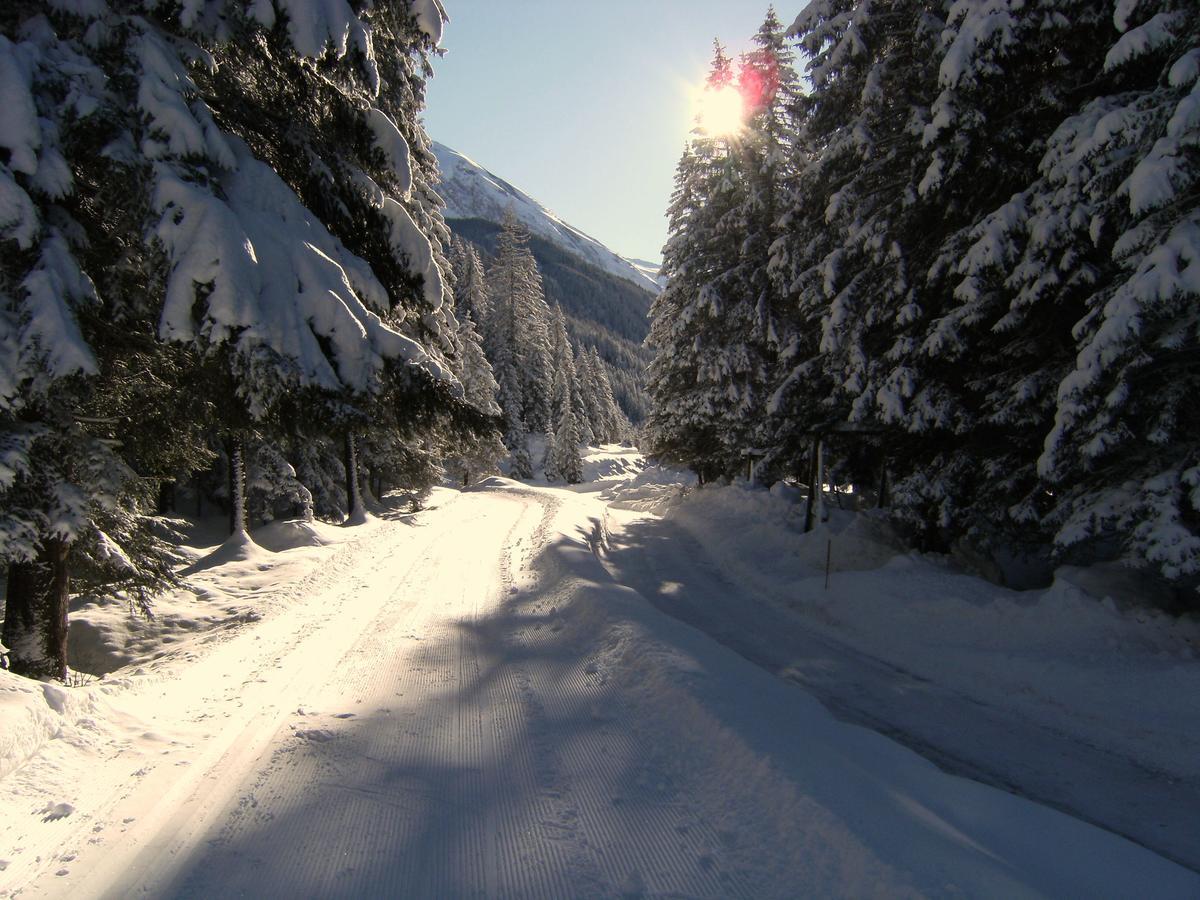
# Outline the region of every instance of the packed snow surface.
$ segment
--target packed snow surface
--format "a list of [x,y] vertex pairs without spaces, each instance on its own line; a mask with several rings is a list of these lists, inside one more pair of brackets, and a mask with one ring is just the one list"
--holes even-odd
[[[700,606],[720,599],[768,606],[788,569],[773,559],[788,529],[750,526],[749,511],[784,510],[790,498],[730,488],[700,491],[645,464],[632,450],[609,446],[587,454],[591,482],[570,490],[493,478],[462,492],[443,488],[417,515],[383,511],[356,528],[277,522],[233,555],[213,556],[219,535],[197,536],[188,590],[163,600],[158,621],[123,630],[115,609],[76,609],[102,675],[74,687],[40,685],[0,672],[0,896],[595,896],[782,897],[811,896],[1198,896],[1200,875],[1122,837],[1021,797],[951,774],[885,736],[834,717],[799,678],[786,678],[661,609],[693,589]],[[956,587],[961,615],[935,649],[971,638],[972,609],[982,606],[983,582],[918,559],[865,547],[886,541],[870,529],[832,575],[840,590],[820,618],[830,630],[856,617],[852,578],[875,577],[863,592],[932,566]],[[1162,622],[1143,625],[1092,601],[1112,622],[1105,633],[1183,654]],[[1044,664],[1088,638],[1068,639],[1053,619],[1029,655]],[[1026,606],[1064,604],[1091,629],[1086,596],[1057,587]],[[800,600],[814,593],[813,550],[792,540],[792,554],[808,569],[796,586]],[[1140,650],[1107,647],[1127,674],[1136,671]],[[898,613],[883,622],[901,643],[914,639]],[[912,602],[901,589],[874,599],[878,608]],[[663,525],[679,529],[681,549],[661,546]],[[1127,692],[1116,692],[1116,715],[1132,722]],[[1018,667],[1013,678],[1041,679],[1038,667]],[[740,584],[745,566],[758,570],[761,583]],[[984,615],[976,627],[984,633],[1001,621]],[[965,671],[968,647],[949,666]],[[1181,724],[1190,713],[1177,695]],[[721,533],[720,553],[706,543]]]
[[579,257],[590,264],[653,293],[661,291],[656,271],[648,271],[649,264],[623,258],[596,240],[565,222],[530,196],[484,168],[463,154],[437,142],[433,142],[432,149],[437,158],[442,180],[436,191],[446,203],[445,218],[477,218],[496,223],[501,223],[509,210],[536,235]]

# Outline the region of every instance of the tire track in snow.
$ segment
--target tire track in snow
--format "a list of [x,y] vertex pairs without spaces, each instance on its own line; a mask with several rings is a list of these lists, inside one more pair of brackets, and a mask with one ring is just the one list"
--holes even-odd
[[[527,607],[548,621],[514,631],[510,640],[533,659],[554,655],[548,651],[558,645],[560,660],[525,670],[522,687],[528,699],[535,747],[539,728],[543,733],[582,722],[588,730],[572,740],[555,740],[551,746],[553,765],[563,785],[555,796],[548,828],[560,828],[588,865],[577,869],[575,893],[622,896],[661,895],[727,897],[753,895],[739,876],[724,864],[721,838],[706,822],[688,792],[705,790],[703,784],[674,784],[654,762],[653,729],[648,730],[587,658],[600,635],[590,632],[587,621],[578,626],[563,615],[579,615],[601,599],[576,599],[582,586],[552,554],[543,553],[537,563],[538,576]],[[561,503],[545,492],[512,490],[547,506],[540,530],[540,546]],[[598,551],[594,527],[580,535],[592,554]]]
[[[744,863],[703,818],[719,796],[697,804],[695,794],[707,790],[691,773],[678,774],[656,749],[655,724],[644,709],[629,709],[603,671],[588,661],[602,650],[594,626],[607,622],[579,579],[548,548],[562,503],[552,492],[508,489],[467,492],[426,537],[421,555],[394,573],[384,558],[357,580],[384,594],[331,667],[312,659],[311,687],[242,728],[246,748],[208,767],[213,792],[183,828],[144,846],[147,855],[105,882],[113,896],[397,896],[526,897],[663,895],[697,897],[751,896],[738,866]],[[275,655],[253,674],[271,679]]]
[[[211,700],[213,686],[242,671],[238,684],[222,687],[226,711],[211,733],[189,735],[179,767],[171,765],[175,756],[124,776],[123,783],[110,784],[111,779],[93,787],[91,812],[83,822],[99,822],[93,830],[102,830],[104,822],[124,821],[121,843],[97,854],[98,845],[85,844],[81,826],[70,877],[28,885],[29,896],[95,896],[118,892],[111,885],[129,881],[135,873],[152,885],[168,877],[176,861],[191,849],[208,823],[219,813],[231,791],[230,781],[251,768],[265,752],[274,727],[296,707],[297,699],[316,679],[316,661],[325,653],[338,656],[369,621],[379,604],[361,603],[360,590],[396,564],[388,561],[393,553],[410,565],[422,546],[436,540],[446,526],[432,528],[413,542],[410,528],[397,525],[358,540],[337,551],[321,572],[300,581],[313,592],[285,614],[275,614],[223,640],[195,663],[174,673],[169,667],[136,687],[140,690],[159,690],[167,728],[171,722],[198,724],[188,707]],[[363,547],[369,543],[378,551],[367,567],[351,574],[363,561]],[[250,810],[259,807],[256,797],[237,801]],[[284,595],[295,596],[299,588],[285,588]],[[254,660],[248,665],[237,666],[242,659]]]

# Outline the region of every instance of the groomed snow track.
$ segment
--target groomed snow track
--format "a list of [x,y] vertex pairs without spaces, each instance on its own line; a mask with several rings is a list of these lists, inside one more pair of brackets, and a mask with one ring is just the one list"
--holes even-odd
[[[416,519],[384,524],[339,552],[288,605],[232,633],[196,659],[164,667],[162,677],[134,677],[128,690],[158,694],[162,752],[115,756],[79,772],[74,815],[44,824],[0,878],[0,895],[31,897],[464,897],[1126,896],[1149,884],[1157,897],[1188,897],[1200,890],[1196,875],[1108,833],[984,786],[945,775],[924,759],[872,732],[838,722],[806,694],[654,609],[641,594],[615,581],[596,556],[604,542],[603,507],[596,499],[496,479]],[[39,777],[36,759],[21,777]]]

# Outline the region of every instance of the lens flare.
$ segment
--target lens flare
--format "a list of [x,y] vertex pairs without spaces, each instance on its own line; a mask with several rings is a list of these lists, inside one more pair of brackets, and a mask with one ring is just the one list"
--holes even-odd
[[716,89],[708,88],[700,92],[698,99],[698,108],[697,123],[701,131],[709,136],[718,137],[734,135],[743,128],[745,121],[745,104],[741,93],[733,84]]

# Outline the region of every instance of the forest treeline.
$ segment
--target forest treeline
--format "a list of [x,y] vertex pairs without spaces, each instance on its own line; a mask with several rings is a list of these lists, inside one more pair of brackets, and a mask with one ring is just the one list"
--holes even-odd
[[[482,272],[483,296],[456,278],[431,145],[418,116],[446,16],[437,0],[381,0],[363,5],[315,0],[96,3],[16,0],[0,6],[0,481],[0,563],[7,569],[3,643],[14,671],[61,678],[67,673],[68,601],[73,593],[115,597],[148,614],[155,594],[178,582],[179,510],[228,512],[231,541],[247,541],[249,526],[285,515],[361,521],[369,498],[397,488],[417,495],[446,474],[467,479],[495,468],[520,426],[553,434],[550,474],[577,480],[579,439],[623,436],[626,426],[592,360],[562,351],[533,268],[519,297]],[[538,368],[550,386],[514,399],[511,370],[524,364],[523,348],[491,333],[511,304],[537,298]],[[496,272],[519,269],[528,255],[515,228],[508,258],[497,255]],[[512,366],[490,365],[507,353]]]
[[1176,584],[1183,604],[1195,608],[1200,562],[1200,185],[1200,19],[1191,0],[1033,0],[1027,3],[814,0],[787,29],[771,11],[746,54],[734,61],[717,45],[706,93],[737,89],[746,107],[745,126],[731,134],[695,132],[678,166],[664,267],[669,282],[652,309],[648,449],[662,459],[689,466],[706,479],[735,476],[754,458],[761,478],[811,480],[820,447],[830,482],[874,495],[923,547],[946,549],[959,540],[991,553],[1018,551],[1080,562],[1121,559]]
[[[635,426],[645,418],[647,402],[644,390],[645,372],[652,355],[644,345],[648,327],[647,314],[654,295],[624,279],[595,267],[574,254],[532,233],[528,245],[540,267],[547,303],[561,307],[566,317],[569,336],[585,347],[595,348],[605,363],[615,398]],[[452,218],[446,221],[453,233],[474,244],[486,259],[494,254],[500,225],[483,219]]]

